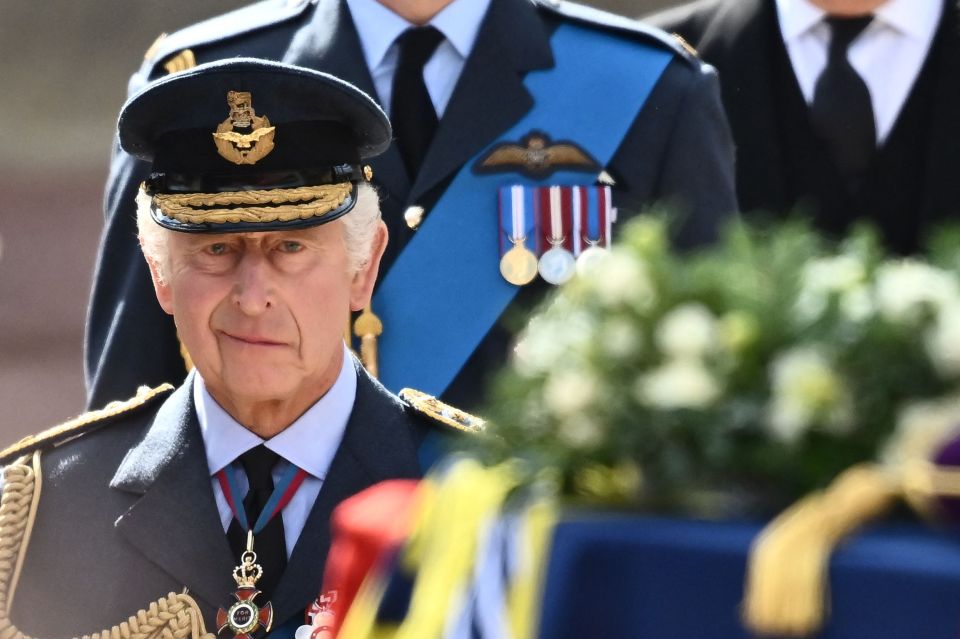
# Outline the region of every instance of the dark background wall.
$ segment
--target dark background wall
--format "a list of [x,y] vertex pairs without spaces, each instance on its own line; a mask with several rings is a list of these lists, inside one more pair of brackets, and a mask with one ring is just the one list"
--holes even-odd
[[[84,399],[81,355],[85,308],[102,220],[101,201],[116,114],[124,99],[126,82],[157,35],[247,3],[236,0],[42,0],[0,0],[0,446],[82,412]],[[592,4],[635,17],[675,0],[595,0]]]

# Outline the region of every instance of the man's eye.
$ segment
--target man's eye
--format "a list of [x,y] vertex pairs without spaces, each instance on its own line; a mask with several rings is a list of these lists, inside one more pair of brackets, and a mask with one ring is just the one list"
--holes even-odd
[[281,245],[281,251],[289,253],[293,253],[301,251],[303,249],[303,245],[299,242],[295,241],[284,241]]
[[226,253],[228,249],[226,243],[216,243],[209,246],[208,251],[213,255],[222,255]]

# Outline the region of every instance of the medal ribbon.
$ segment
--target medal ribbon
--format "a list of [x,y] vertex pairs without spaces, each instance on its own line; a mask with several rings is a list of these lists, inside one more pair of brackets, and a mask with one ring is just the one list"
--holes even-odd
[[572,216],[572,226],[573,252],[575,257],[579,255],[583,249],[582,224],[581,220],[584,191],[582,187],[578,186],[571,186]]
[[[299,468],[291,463],[284,472],[254,525],[252,531],[255,535],[262,531],[272,518],[288,504],[308,474],[305,470]],[[247,531],[251,530],[233,473],[227,473],[226,469],[222,469],[215,474],[234,516],[243,530]]]
[[557,186],[549,186],[550,198],[550,226],[549,237],[551,245],[560,246],[564,241],[564,231],[561,187]]
[[[526,241],[535,240],[535,206],[533,194],[533,190],[520,185],[502,187],[499,192],[501,235],[501,256],[514,246],[524,246]],[[527,247],[535,252],[537,246]]]

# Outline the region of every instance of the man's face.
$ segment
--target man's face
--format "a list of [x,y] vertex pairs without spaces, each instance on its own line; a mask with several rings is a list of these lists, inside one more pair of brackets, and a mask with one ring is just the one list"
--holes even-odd
[[293,403],[306,409],[329,389],[341,369],[343,332],[351,309],[357,310],[368,304],[379,261],[381,231],[367,264],[357,273],[350,272],[341,220],[336,222],[301,230],[220,234],[168,233],[168,260],[162,282],[155,282],[158,298],[165,311],[173,315],[181,338],[212,395],[235,417],[252,405]]

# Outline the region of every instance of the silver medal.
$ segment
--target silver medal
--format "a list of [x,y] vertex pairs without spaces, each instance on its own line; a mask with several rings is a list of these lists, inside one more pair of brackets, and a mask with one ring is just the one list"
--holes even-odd
[[538,265],[538,270],[542,278],[549,283],[555,285],[560,285],[568,281],[573,276],[576,271],[576,261],[572,254],[561,246],[555,245],[541,256]]

